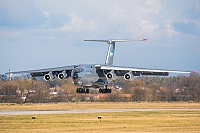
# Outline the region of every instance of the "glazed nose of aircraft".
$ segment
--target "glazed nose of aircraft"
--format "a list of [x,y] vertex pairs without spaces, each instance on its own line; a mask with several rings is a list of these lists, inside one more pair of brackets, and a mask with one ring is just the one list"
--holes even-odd
[[73,69],[72,73],[72,77],[75,78],[79,78],[79,73],[83,72],[83,69],[78,67],[74,69]]
[[73,78],[78,78],[79,77],[77,72],[74,72],[73,74]]

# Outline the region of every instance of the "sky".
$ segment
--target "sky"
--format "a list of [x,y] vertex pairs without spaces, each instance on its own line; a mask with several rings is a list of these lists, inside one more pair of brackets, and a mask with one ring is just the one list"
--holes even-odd
[[107,43],[87,42],[82,41],[85,39],[138,39],[147,38],[148,40],[144,42],[136,42],[118,43],[115,52],[114,65],[123,66],[160,69],[183,70],[190,71],[194,70],[200,73],[200,0],[109,0],[0,0],[0,74],[7,72],[9,68],[13,71],[29,70],[80,64],[104,64],[105,62],[108,47]]

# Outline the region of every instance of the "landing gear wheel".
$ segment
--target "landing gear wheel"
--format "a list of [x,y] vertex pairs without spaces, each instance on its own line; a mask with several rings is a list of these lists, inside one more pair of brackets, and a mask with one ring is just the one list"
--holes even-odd
[[100,88],[99,91],[99,93],[105,94],[106,93],[111,93],[112,91],[112,90],[107,88],[103,89]]
[[81,93],[84,93],[84,89],[82,87],[80,90]]
[[81,93],[81,88],[77,88],[76,91],[77,93]]
[[111,93],[111,89],[106,89],[106,93]]
[[100,93],[102,93],[102,89],[100,87],[99,92]]
[[84,92],[88,94],[89,93],[89,89],[85,89],[87,90]]

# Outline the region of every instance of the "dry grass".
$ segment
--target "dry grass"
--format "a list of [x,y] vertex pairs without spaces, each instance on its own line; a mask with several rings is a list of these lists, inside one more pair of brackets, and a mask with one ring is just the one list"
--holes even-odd
[[[35,133],[44,132],[53,133],[57,132],[59,133],[70,132],[85,133],[92,132],[90,133],[103,132],[109,132],[113,133],[118,132],[154,132],[175,132],[179,133],[188,132],[200,132],[200,110],[181,110],[171,111],[143,111],[129,112],[107,113],[102,113],[70,114],[43,115],[37,115],[37,120],[34,122],[32,122],[32,115],[12,116],[0,116],[0,132],[10,132],[14,133],[19,132],[28,132]],[[200,108],[200,103],[186,103],[181,103],[71,103],[35,104],[13,105],[1,104],[0,107],[1,110],[55,110],[76,109],[97,108],[112,108],[110,109],[119,108],[182,108]],[[97,119],[98,116],[102,116],[102,121]]]
[[0,110],[59,110],[78,109],[94,109],[98,108],[103,109],[126,109],[131,108],[129,109],[136,108],[200,108],[200,103],[196,103],[180,102],[174,102],[170,103],[166,102],[155,102],[151,103],[145,102],[137,103],[139,102],[121,102],[117,103],[95,102],[86,102],[82,103],[50,103],[44,104],[46,103],[38,104],[21,104],[23,105],[17,104],[0,104]]
[[[30,132],[34,133],[41,132],[81,132],[86,133],[91,132],[114,132],[112,133],[119,132],[200,132],[200,125],[199,127],[200,120],[200,111],[149,111],[145,112],[132,112],[110,113],[101,113],[79,114],[69,114],[47,115],[38,115],[36,121],[32,123],[31,117],[33,117],[29,115],[21,116],[0,116],[0,132]],[[102,121],[97,119],[98,116],[102,116]]]

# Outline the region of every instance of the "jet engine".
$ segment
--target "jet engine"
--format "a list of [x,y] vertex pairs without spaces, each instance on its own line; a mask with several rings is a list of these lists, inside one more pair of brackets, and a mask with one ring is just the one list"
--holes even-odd
[[124,75],[124,79],[127,80],[129,80],[134,77],[134,76],[131,71],[129,72]]
[[111,71],[105,74],[107,79],[116,79],[117,77],[115,73],[113,72],[115,71]]
[[106,76],[108,79],[112,79],[113,78],[113,74],[110,72],[106,74]]
[[66,72],[64,70],[63,72],[58,74],[58,79],[62,80],[66,78],[67,76]]
[[50,80],[54,79],[54,74],[53,76],[52,72],[48,72],[50,73],[44,75],[44,79],[47,81],[51,81]]

